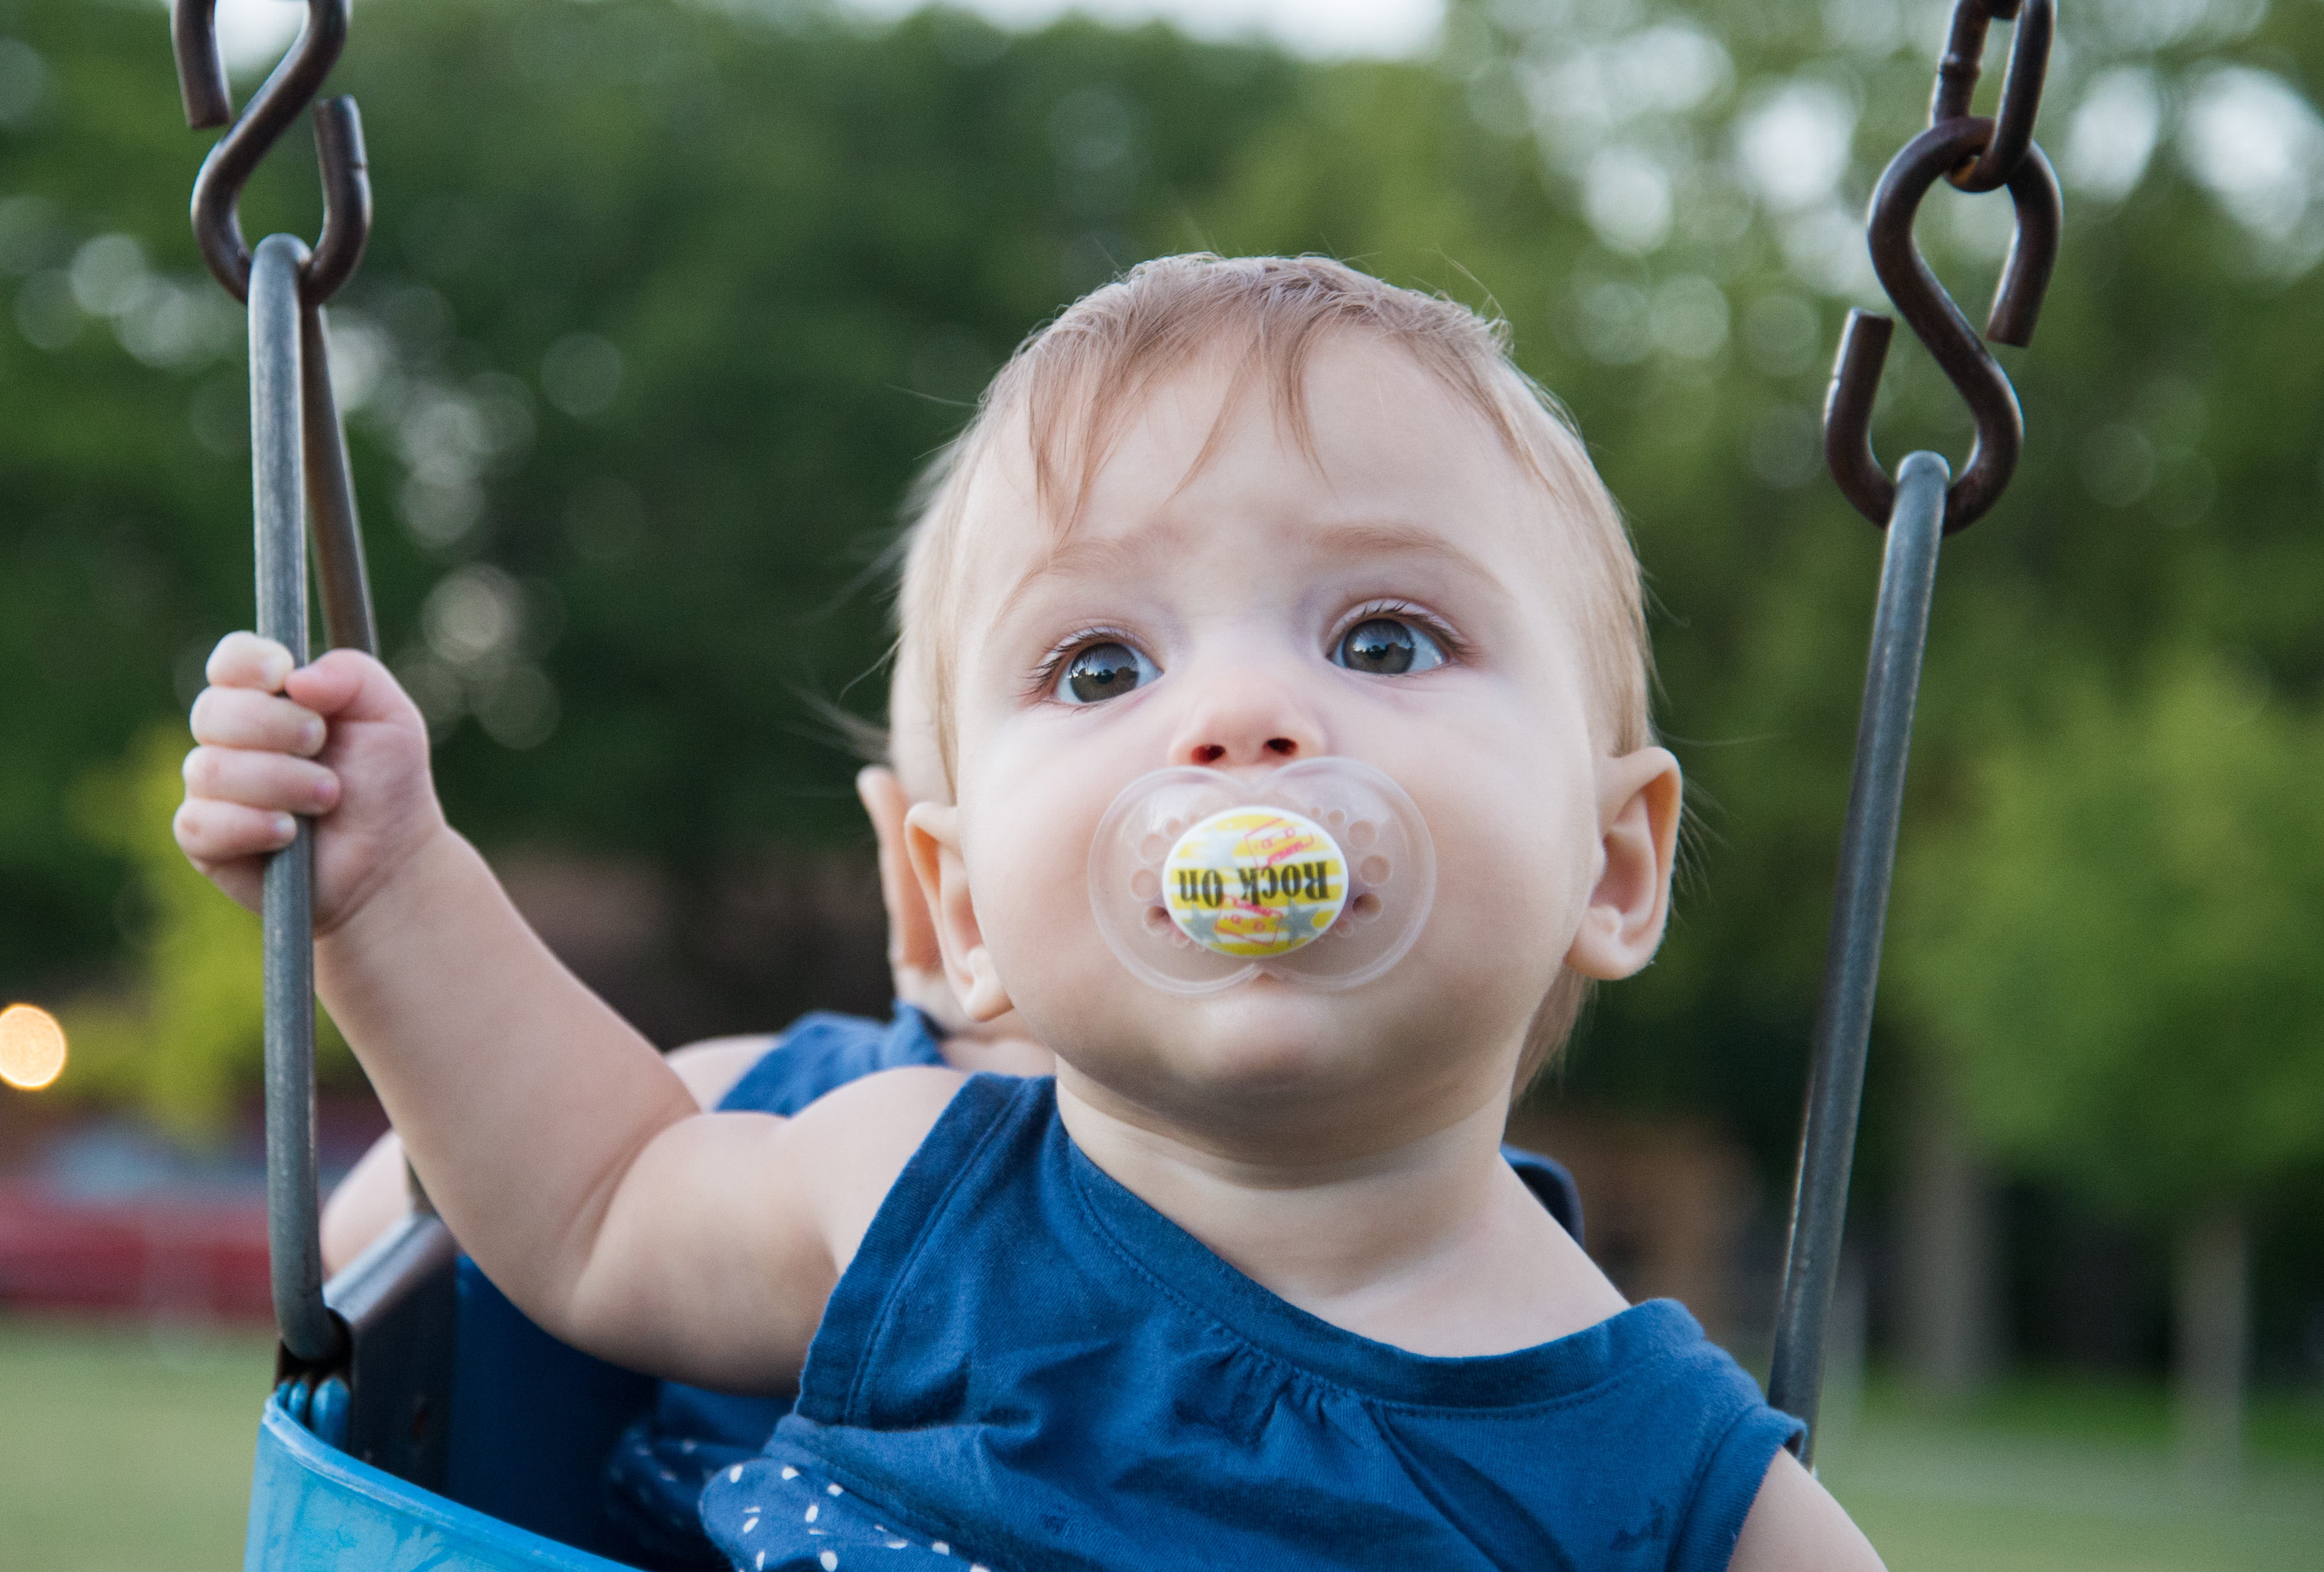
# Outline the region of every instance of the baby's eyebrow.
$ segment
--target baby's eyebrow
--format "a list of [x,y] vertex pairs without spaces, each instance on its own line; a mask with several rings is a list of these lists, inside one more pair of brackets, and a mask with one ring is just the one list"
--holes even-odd
[[1429,559],[1492,586],[1499,587],[1507,575],[1491,572],[1480,561],[1439,530],[1408,519],[1388,519],[1326,525],[1317,530],[1314,542],[1323,554],[1337,557],[1398,556]]
[[1077,534],[1042,557],[1009,589],[999,602],[997,616],[1005,617],[1037,587],[1049,580],[1084,575],[1103,576],[1134,571],[1150,560],[1167,542],[1159,538],[1172,532],[1166,527],[1157,527],[1123,539]]

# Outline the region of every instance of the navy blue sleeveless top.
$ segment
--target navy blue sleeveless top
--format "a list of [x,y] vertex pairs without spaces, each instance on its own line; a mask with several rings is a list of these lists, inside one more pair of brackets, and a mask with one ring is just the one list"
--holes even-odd
[[[705,1482],[719,1468],[758,1455],[777,1422],[791,1407],[788,1400],[732,1394],[672,1383],[659,1384],[653,1407],[622,1436],[607,1463],[606,1514],[631,1542],[622,1547],[624,1559],[655,1568],[723,1567],[726,1561],[702,1532],[697,1504]],[[945,1063],[936,1028],[923,1012],[899,1001],[889,1023],[823,1011],[796,1021],[736,1082],[718,1104],[720,1109],[793,1115],[836,1088],[880,1070]]]
[[1104,1173],[1073,1146],[1056,1113],[1053,1081],[977,1075],[966,1082],[898,1180],[831,1299],[807,1358],[798,1401],[759,1458],[720,1470],[701,1498],[709,1534],[745,1572],[836,1572],[843,1567],[1004,1572],[1283,1572],[1286,1569],[1673,1568],[1705,1572],[1723,1568],[1773,1455],[1796,1429],[1674,1301],[1648,1301],[1570,1337],[1506,1355],[1465,1358],[1420,1356],[1333,1327],[1263,1290]]

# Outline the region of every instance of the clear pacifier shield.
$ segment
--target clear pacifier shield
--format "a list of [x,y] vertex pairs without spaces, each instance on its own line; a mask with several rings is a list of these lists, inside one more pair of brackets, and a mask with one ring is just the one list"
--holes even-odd
[[1101,821],[1089,861],[1093,915],[1110,949],[1139,979],[1167,991],[1198,995],[1225,989],[1262,973],[1320,990],[1352,988],[1381,974],[1409,951],[1428,915],[1434,891],[1434,850],[1417,807],[1395,782],[1375,768],[1345,758],[1324,758],[1291,765],[1250,780],[1196,767],[1170,768],[1141,777],[1123,790]]

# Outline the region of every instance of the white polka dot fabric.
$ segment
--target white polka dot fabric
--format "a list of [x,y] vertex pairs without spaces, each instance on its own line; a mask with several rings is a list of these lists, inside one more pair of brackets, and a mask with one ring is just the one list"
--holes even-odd
[[712,1538],[742,1572],[842,1572],[845,1569],[886,1569],[890,1572],[998,1572],[949,1541],[916,1532],[837,1483],[788,1464],[763,1458],[729,1467],[714,1477],[701,1496],[702,1521]]

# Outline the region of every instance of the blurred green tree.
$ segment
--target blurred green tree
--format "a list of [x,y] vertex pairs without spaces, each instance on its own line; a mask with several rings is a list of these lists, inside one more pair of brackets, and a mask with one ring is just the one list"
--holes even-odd
[[[226,899],[178,851],[170,825],[184,790],[180,771],[188,738],[178,727],[161,725],[140,733],[124,758],[88,773],[73,794],[72,816],[93,844],[121,856],[134,871],[121,895],[131,935],[124,983],[72,998],[60,1013],[71,1047],[70,1075],[58,1084],[60,1095],[138,1106],[163,1127],[200,1142],[217,1138],[262,1058],[263,1008],[259,987],[259,925],[256,916]],[[318,1074],[344,1083],[359,1074],[343,1039],[324,1015],[318,1015]]]
[[2264,678],[2230,662],[2165,649],[2129,689],[2087,670],[2055,674],[2046,724],[1997,744],[1977,762],[1954,816],[1925,830],[1904,860],[1890,970],[1902,1002],[1935,1046],[1952,1058],[1976,1128],[2021,1169],[2174,1228],[2181,1236],[2177,1355],[2188,1457],[2205,1473],[2232,1473],[2246,1347],[2246,1209],[2324,1154],[2324,970],[2315,963],[2316,912],[2324,911],[2324,823],[2313,808],[2324,766],[2324,717],[2271,698]]
[[71,1045],[70,1074],[59,1084],[69,1096],[117,1100],[142,1108],[169,1129],[198,1138],[215,1136],[258,1055],[263,1014],[257,982],[258,924],[255,915],[223,899],[177,850],[169,825],[184,789],[180,771],[187,740],[176,728],[155,727],[139,735],[126,758],[87,777],[75,795],[74,815],[93,843],[123,857],[135,870],[121,898],[132,906],[131,986],[97,992],[68,1005],[60,1016]]

